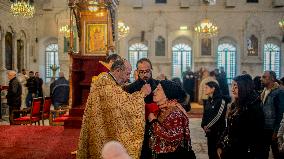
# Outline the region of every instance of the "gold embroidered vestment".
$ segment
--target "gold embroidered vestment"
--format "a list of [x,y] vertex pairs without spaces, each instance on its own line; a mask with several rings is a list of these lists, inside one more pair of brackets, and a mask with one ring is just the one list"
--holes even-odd
[[77,154],[77,158],[82,159],[92,158],[93,159],[101,159],[101,151],[104,144],[109,141],[114,140],[121,142],[125,147],[130,155],[134,159],[138,159],[140,155],[144,135],[145,117],[145,111],[144,94],[140,91],[130,94],[122,90],[122,89],[109,74],[105,74],[92,83],[90,93],[86,104],[80,136],[79,141],[79,146]]

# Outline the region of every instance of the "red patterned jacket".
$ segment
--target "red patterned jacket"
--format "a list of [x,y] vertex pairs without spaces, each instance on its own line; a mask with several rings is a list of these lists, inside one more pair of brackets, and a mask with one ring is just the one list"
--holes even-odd
[[184,147],[185,146],[191,146],[190,134],[189,125],[189,120],[187,116],[180,109],[176,107],[171,107],[173,108],[167,108],[166,110],[162,110],[158,115],[158,116],[157,120],[150,122],[152,123],[150,133],[151,134],[150,139],[150,146],[153,151],[157,154],[164,153],[173,152],[180,146]]

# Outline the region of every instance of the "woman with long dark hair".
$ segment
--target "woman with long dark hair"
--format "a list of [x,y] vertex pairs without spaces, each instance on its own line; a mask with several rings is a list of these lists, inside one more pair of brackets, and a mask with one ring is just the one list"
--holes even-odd
[[252,159],[261,158],[261,143],[262,139],[263,127],[264,120],[262,111],[260,105],[261,101],[258,95],[254,90],[254,86],[253,81],[250,75],[246,74],[235,77],[232,82],[232,90],[233,102],[230,109],[227,114],[228,114],[227,121],[227,126],[223,133],[219,143],[217,152],[221,159]]
[[221,135],[225,128],[225,114],[228,101],[223,99],[219,86],[216,82],[212,81],[205,83],[205,88],[204,92],[208,97],[208,99],[204,101],[204,108],[202,121],[201,126],[205,132],[206,134],[207,139],[208,153],[209,159],[216,159],[218,158],[217,151],[217,143]]

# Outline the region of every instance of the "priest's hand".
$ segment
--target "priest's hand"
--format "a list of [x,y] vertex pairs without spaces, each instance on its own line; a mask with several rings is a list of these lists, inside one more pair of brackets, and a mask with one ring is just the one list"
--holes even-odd
[[150,84],[146,84],[142,86],[144,87],[140,88],[142,89],[140,90],[144,93],[145,97],[151,93],[151,88]]

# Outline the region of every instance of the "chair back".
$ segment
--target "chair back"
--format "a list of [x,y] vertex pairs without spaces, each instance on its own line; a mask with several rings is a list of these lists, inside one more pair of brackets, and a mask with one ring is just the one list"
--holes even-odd
[[33,100],[30,116],[32,117],[41,115],[40,114],[41,102],[41,99],[35,98]]
[[52,102],[51,97],[46,97],[44,98],[43,109],[43,113],[50,113],[50,109]]

